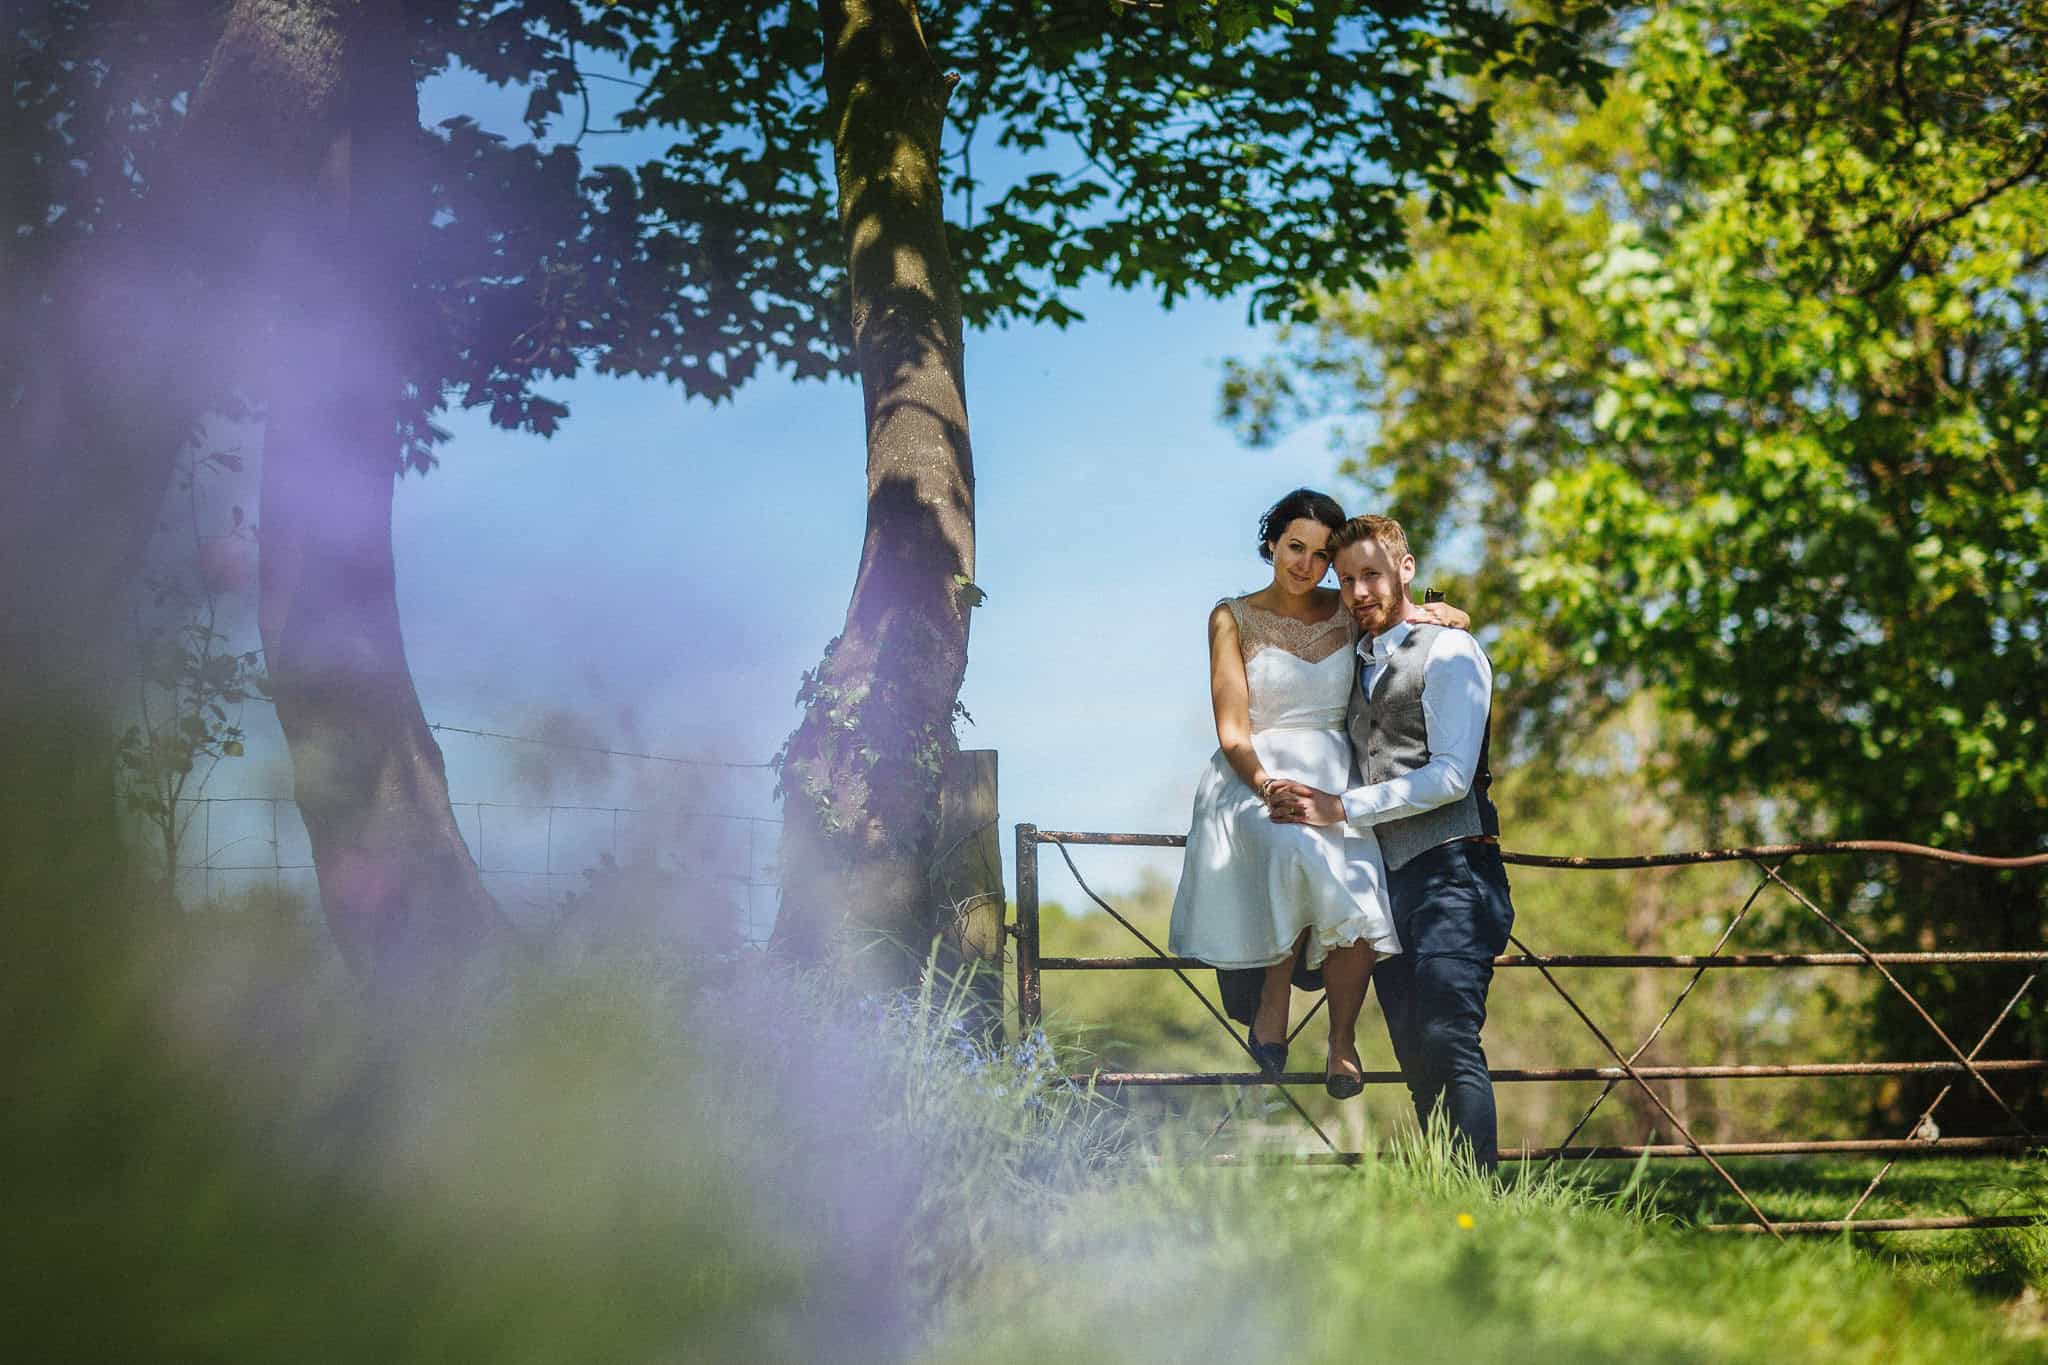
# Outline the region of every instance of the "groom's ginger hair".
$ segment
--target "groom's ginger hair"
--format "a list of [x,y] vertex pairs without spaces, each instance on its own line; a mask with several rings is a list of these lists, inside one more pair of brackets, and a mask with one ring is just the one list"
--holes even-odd
[[1367,514],[1352,517],[1331,533],[1324,549],[1332,561],[1342,549],[1367,540],[1376,541],[1396,562],[1411,553],[1403,527],[1392,518],[1374,514]]

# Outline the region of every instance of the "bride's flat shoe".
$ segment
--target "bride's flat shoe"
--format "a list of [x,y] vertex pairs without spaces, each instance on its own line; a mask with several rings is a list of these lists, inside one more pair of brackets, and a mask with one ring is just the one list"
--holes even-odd
[[1354,1097],[1361,1093],[1364,1088],[1362,1077],[1345,1074],[1341,1075],[1332,1071],[1333,1059],[1326,1057],[1326,1069],[1325,1088],[1328,1095],[1334,1099],[1342,1100]]
[[1284,1073],[1288,1054],[1288,1045],[1286,1041],[1275,1043],[1260,1042],[1253,1027],[1248,1025],[1246,1036],[1248,1050],[1262,1073],[1276,1075]]

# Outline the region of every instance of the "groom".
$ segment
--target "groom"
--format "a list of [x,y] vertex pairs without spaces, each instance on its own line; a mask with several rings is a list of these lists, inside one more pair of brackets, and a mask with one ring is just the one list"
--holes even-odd
[[1372,827],[1386,863],[1392,914],[1404,951],[1379,961],[1372,975],[1397,1059],[1425,1128],[1438,1103],[1479,1169],[1490,1173],[1497,1164],[1496,1116],[1491,1083],[1480,1037],[1495,956],[1505,950],[1513,916],[1487,762],[1492,674],[1489,660],[1469,632],[1410,622],[1409,588],[1416,566],[1401,526],[1389,517],[1352,517],[1328,541],[1343,603],[1360,629],[1358,685],[1352,689],[1347,725],[1362,783],[1339,795],[1285,782],[1273,818],[1310,824]]

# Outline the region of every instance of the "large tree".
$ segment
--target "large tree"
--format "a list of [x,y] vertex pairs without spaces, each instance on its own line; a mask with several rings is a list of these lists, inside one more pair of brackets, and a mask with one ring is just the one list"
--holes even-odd
[[399,633],[390,505],[402,458],[410,285],[415,286],[431,207],[418,122],[414,44],[399,0],[237,0],[195,101],[213,116],[187,133],[206,149],[215,201],[233,203],[236,237],[223,241],[269,303],[264,363],[244,379],[263,405],[265,426],[260,512],[260,624],[271,695],[292,754],[297,802],[311,841],[325,914],[344,955],[358,970],[380,978],[457,961],[492,933],[497,915],[452,815],[441,757],[417,698]]
[[[1767,835],[1895,837],[2009,855],[2048,849],[2048,578],[2041,433],[2048,427],[2048,62],[2048,25],[2038,7],[1981,0],[1882,7],[1808,1],[1785,6],[1670,5],[1628,34],[1626,92],[1600,117],[1566,107],[1531,117],[1528,157],[1545,188],[1501,207],[1481,235],[1437,241],[1381,294],[1345,305],[1340,326],[1297,334],[1280,364],[1235,375],[1230,399],[1253,423],[1317,393],[1378,419],[1355,452],[1360,469],[1421,520],[1483,528],[1484,571],[1511,615],[1501,654],[1518,682],[1549,683],[1548,695],[1600,701],[1648,685],[1687,723],[1674,732],[1688,788],[1711,807],[1767,796],[1749,829]],[[1875,942],[1898,946],[2040,947],[2048,921],[2040,876],[1870,864],[1838,872],[1829,892]],[[2003,1003],[1977,976],[1917,981],[1960,1038]],[[1896,995],[1878,994],[1877,1034],[1907,1053],[1946,1055]],[[1795,911],[1802,938],[1824,931]]]
[[[63,372],[80,411],[135,412],[179,439],[208,401],[230,391],[254,399],[268,415],[261,617],[331,921],[354,961],[393,970],[471,945],[492,918],[448,817],[438,755],[423,729],[397,632],[388,523],[391,478],[432,462],[434,410],[449,401],[488,406],[494,421],[549,432],[565,412],[535,385],[578,368],[663,376],[715,401],[771,360],[804,375],[857,371],[868,403],[869,531],[846,629],[803,689],[807,713],[787,752],[791,826],[783,938],[816,949],[841,920],[849,879],[864,920],[917,944],[928,935],[935,779],[949,751],[973,600],[972,481],[961,364],[964,327],[1014,319],[1071,320],[1060,294],[1091,273],[1174,297],[1245,290],[1273,317],[1300,307],[1299,278],[1337,287],[1400,255],[1404,228],[1390,208],[1419,189],[1446,221],[1471,215],[1499,175],[1487,105],[1451,92],[1451,79],[1477,70],[1595,80],[1570,26],[1508,22],[1483,7],[1443,0],[1390,17],[1362,6],[965,6],[921,22],[913,5],[775,6],[718,13],[516,0],[453,6],[311,0],[245,0],[195,9],[182,33],[221,34],[210,54],[158,82],[152,127],[199,158],[174,175],[133,138],[109,142],[95,167],[171,227],[176,250],[145,244],[126,307],[162,324],[132,335],[129,364]],[[585,87],[578,49],[619,50],[652,78],[628,121],[672,127],[677,146],[640,172],[583,172],[573,148],[540,148],[540,129]],[[90,580],[116,585],[137,556],[176,439],[100,441],[108,467],[94,474],[40,437],[19,447],[96,505],[82,542],[108,561]],[[15,99],[59,143],[75,110],[97,118],[108,90],[71,88],[102,71],[134,26],[127,5],[82,0],[43,7],[10,35],[63,97]],[[417,129],[413,84],[451,59],[532,89],[533,143],[509,146],[460,119],[432,136]],[[37,588],[74,574],[24,551],[8,576],[12,603],[48,628],[98,630],[102,604]],[[1006,159],[1000,195],[974,210],[976,139]],[[104,721],[103,699],[59,685],[79,742]],[[37,240],[66,216],[31,194],[18,227]],[[114,278],[103,237],[82,247],[92,280]],[[187,335],[213,311],[220,355]]]
[[[549,433],[566,411],[535,389],[585,363],[682,379],[733,344],[732,329],[678,314],[692,263],[649,251],[646,220],[624,171],[585,171],[573,145],[544,145],[543,130],[581,84],[575,45],[591,40],[572,6],[443,6],[280,0],[145,7],[116,0],[53,0],[9,19],[5,51],[12,107],[1,146],[9,189],[0,370],[8,437],[0,596],[10,659],[0,713],[10,780],[7,875],[59,908],[111,860],[110,697],[127,670],[113,632],[122,589],[139,561],[175,456],[210,410],[266,418],[260,613],[269,664],[335,939],[359,969],[390,974],[462,956],[495,920],[452,819],[438,750],[425,727],[399,638],[390,537],[392,481],[434,463],[434,413],[449,402],[486,407],[495,423]],[[417,126],[417,81],[452,62],[530,89],[527,142],[508,142],[461,118],[431,133]]]
[[[1000,322],[1074,320],[1066,294],[1089,276],[1175,298],[1245,293],[1262,316],[1294,315],[1312,302],[1303,282],[1339,289],[1402,257],[1405,227],[1397,206],[1419,193],[1439,221],[1469,220],[1501,175],[1488,103],[1461,92],[1460,76],[1545,77],[1590,90],[1603,72],[1578,42],[1589,6],[1562,22],[1509,20],[1488,6],[1437,0],[1396,9],[1344,3],[968,4],[926,10],[907,0],[684,8],[623,0],[612,11],[649,86],[623,122],[676,130],[667,164],[647,169],[647,200],[671,221],[678,249],[715,262],[768,325],[757,354],[806,375],[852,370],[863,384],[868,492],[866,535],[844,627],[799,691],[805,714],[783,753],[784,881],[776,938],[801,953],[819,953],[848,922],[921,946],[944,913],[929,890],[939,775],[952,749],[975,585],[973,472],[964,377],[963,330]],[[753,357],[718,379],[743,381]]]

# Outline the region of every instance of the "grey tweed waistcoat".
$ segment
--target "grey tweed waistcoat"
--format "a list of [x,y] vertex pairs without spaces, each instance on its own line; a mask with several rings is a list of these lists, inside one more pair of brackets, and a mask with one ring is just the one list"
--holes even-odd
[[[1364,668],[1352,689],[1347,715],[1347,729],[1359,770],[1366,783],[1378,783],[1421,768],[1431,759],[1423,704],[1424,665],[1440,626],[1418,623],[1392,652],[1370,700],[1363,692]],[[1480,834],[1499,835],[1498,815],[1488,794],[1491,778],[1488,759],[1490,716],[1471,787],[1457,800],[1414,816],[1374,825],[1387,868],[1399,868],[1419,854],[1454,839]]]

